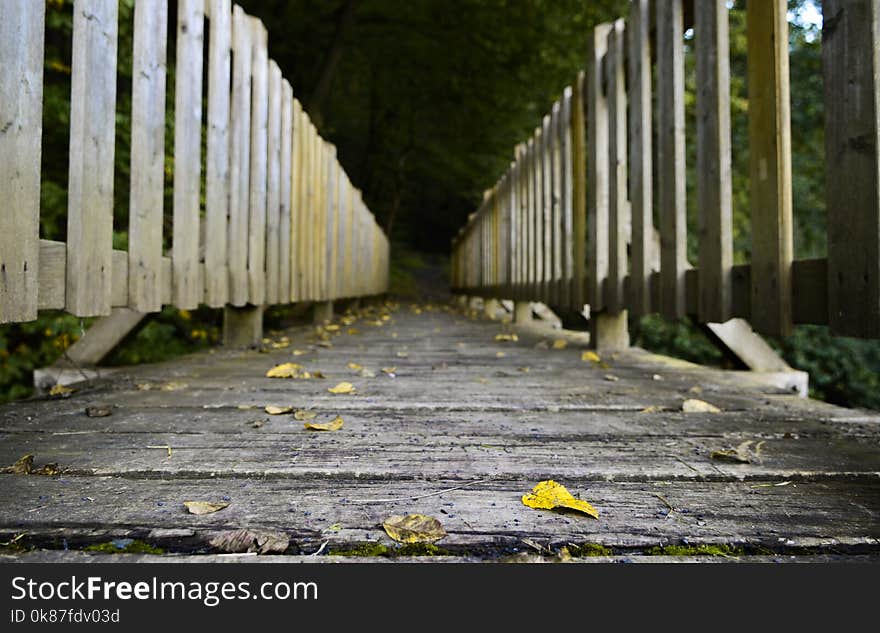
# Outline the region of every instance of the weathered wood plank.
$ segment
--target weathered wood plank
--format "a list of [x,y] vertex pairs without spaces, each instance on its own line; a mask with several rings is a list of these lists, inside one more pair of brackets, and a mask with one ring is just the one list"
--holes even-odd
[[554,247],[554,196],[553,155],[555,151],[554,143],[556,139],[553,129],[551,115],[543,116],[540,134],[541,178],[541,214],[539,220],[541,258],[541,284],[540,295],[543,302],[550,302],[553,277]]
[[337,254],[336,238],[338,230],[339,188],[339,169],[336,157],[336,147],[328,143],[327,150],[327,161],[325,235],[323,258],[325,262],[324,285],[324,299],[331,299],[336,298],[336,269],[335,265]]
[[118,8],[116,0],[77,0],[74,4],[71,86],[70,135],[68,198],[66,310],[77,316],[96,316],[109,314],[111,307],[113,209]]
[[750,199],[752,239],[752,307],[751,322],[758,332],[780,336],[790,333],[792,327],[791,266],[793,255],[792,189],[787,4],[784,0],[768,0],[750,4],[747,13],[749,107]]
[[266,28],[258,18],[250,18],[251,40],[253,45],[251,115],[250,185],[247,266],[248,270],[249,302],[254,305],[260,305],[266,302],[266,234],[267,198],[268,142],[269,80],[268,75],[268,34]]
[[290,301],[295,302],[302,300],[302,294],[300,278],[300,218],[303,208],[303,163],[304,159],[303,144],[303,114],[300,102],[294,96],[293,103],[293,124],[291,146],[291,170],[290,174],[291,192],[290,211],[291,215],[290,236],[290,250],[289,254],[290,266]]
[[227,262],[228,224],[231,185],[230,150],[231,45],[232,27],[231,0],[210,0],[208,81],[206,167],[205,252],[205,303],[211,307],[222,307],[229,297],[229,270]]
[[282,79],[281,128],[280,132],[281,136],[280,162],[279,175],[280,182],[279,203],[280,207],[279,236],[279,291],[278,302],[284,304],[291,302],[291,234],[292,172],[293,112],[293,99],[292,88],[286,79]]
[[702,322],[726,322],[732,315],[732,284],[730,276],[733,259],[731,144],[728,11],[724,0],[711,0],[695,4],[696,57],[697,157],[697,205],[699,216],[699,266],[700,270],[699,317]]
[[200,233],[202,82],[204,31],[204,0],[178,0],[176,61],[173,213],[172,258],[174,304],[180,309],[194,309],[204,300],[204,291],[200,284]]
[[5,208],[0,217],[0,323],[28,321],[37,319],[39,268],[39,233],[44,37],[45,7],[42,3],[33,4],[23,0],[14,0],[3,5],[3,17],[0,21],[0,57],[3,61],[0,71],[0,198]]
[[161,0],[155,6],[139,3],[135,6],[132,81],[131,146],[129,227],[128,302],[132,309],[141,312],[154,312],[161,309],[160,290],[161,261],[163,249],[166,66],[168,9],[167,1]]
[[612,28],[612,24],[601,24],[593,29],[588,52],[588,65],[586,78],[587,92],[585,107],[587,119],[587,272],[587,302],[594,313],[605,309],[604,286],[609,267],[609,163],[608,104],[604,89],[603,62],[607,49],[608,34]]
[[558,122],[559,144],[560,205],[561,222],[560,261],[561,288],[558,300],[562,306],[571,306],[571,287],[573,275],[573,186],[572,155],[572,88],[568,86],[564,89],[560,107],[560,113]]
[[578,72],[573,92],[571,125],[572,131],[572,165],[573,171],[572,194],[573,267],[572,272],[572,308],[580,313],[586,303],[587,263],[587,198],[586,184],[587,164],[586,150],[585,105],[587,85],[585,72]]
[[661,239],[660,300],[660,312],[665,318],[674,319],[684,317],[686,309],[686,299],[684,275],[687,266],[686,243],[686,209],[684,68],[682,0],[661,0],[657,5],[657,100],[658,108],[657,125],[658,203]]
[[269,60],[268,100],[268,150],[267,189],[265,263],[266,304],[280,304],[281,216],[281,204],[282,186],[281,179],[282,155],[282,77],[280,68],[274,60]]
[[880,7],[875,0],[825,0],[822,47],[825,97],[825,179],[828,237],[828,315],[832,332],[841,335],[880,338],[880,153]]
[[631,4],[630,16],[626,28],[628,39],[627,57],[629,80],[629,198],[631,205],[632,229],[632,247],[629,308],[635,319],[652,311],[650,280],[653,267],[654,254],[653,193],[653,152],[651,46],[650,38],[651,20],[648,0],[634,0]]
[[229,295],[228,300],[231,305],[240,307],[247,304],[249,295],[248,282],[248,242],[249,208],[251,124],[251,62],[252,56],[251,29],[248,17],[238,5],[234,5],[232,26],[233,64],[232,91],[230,120],[231,126],[230,153],[228,240]]
[[626,307],[623,281],[628,271],[627,249],[630,237],[629,231],[628,175],[627,140],[627,103],[625,77],[625,22],[620,18],[614,22],[607,38],[607,92],[609,133],[609,170],[608,275],[605,288],[606,309],[612,313],[618,313]]

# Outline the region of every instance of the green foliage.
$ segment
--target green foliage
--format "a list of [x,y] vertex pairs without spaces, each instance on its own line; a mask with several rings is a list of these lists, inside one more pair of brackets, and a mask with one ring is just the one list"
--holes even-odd
[[656,315],[650,315],[642,318],[632,329],[634,333],[633,344],[657,353],[680,358],[696,363],[709,365],[720,366],[723,360],[722,354],[714,343],[688,318],[677,321],[668,321]]

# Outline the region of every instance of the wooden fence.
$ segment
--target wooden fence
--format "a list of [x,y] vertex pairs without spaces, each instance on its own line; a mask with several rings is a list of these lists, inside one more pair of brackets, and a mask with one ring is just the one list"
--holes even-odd
[[[747,13],[749,112],[749,148],[731,147],[728,11],[725,0],[699,0],[693,3],[693,46],[696,59],[696,186],[699,223],[697,266],[687,261],[684,21],[682,0],[632,0],[628,18],[596,27],[590,38],[587,68],[567,89],[528,141],[516,146],[515,159],[453,241],[453,287],[458,293],[547,303],[580,311],[588,303],[593,316],[659,313],[670,319],[691,315],[706,324],[743,316],[761,333],[785,336],[796,323],[828,324],[839,335],[880,339],[880,162],[878,158],[878,115],[880,111],[880,0],[823,0],[824,22],[822,40],[825,116],[825,157],[828,257],[801,261],[793,258],[792,183],[787,6],[786,0],[748,2]],[[733,264],[731,153],[748,149],[750,162],[751,264]]]
[[[168,37],[168,0],[138,0],[135,5],[132,81],[131,169],[128,252],[112,249],[118,22],[118,0],[78,0],[74,1],[67,235],[66,243],[39,239],[45,3],[41,0],[0,0],[0,323],[34,320],[42,309],[61,309],[83,317],[109,314],[113,306],[153,313],[168,304],[182,308],[283,304],[379,294],[387,290],[389,242],[337,160],[335,148],[321,138],[275,62],[268,57],[266,26],[227,0],[177,0],[174,108],[173,232],[170,256],[163,253],[166,64]],[[203,132],[206,151],[202,173]]]

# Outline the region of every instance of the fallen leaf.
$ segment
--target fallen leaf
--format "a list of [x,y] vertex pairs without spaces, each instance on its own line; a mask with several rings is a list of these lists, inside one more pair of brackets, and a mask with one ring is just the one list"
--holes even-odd
[[270,345],[274,349],[283,349],[289,347],[290,344],[289,341],[281,340],[283,341],[274,342]]
[[657,374],[653,374],[652,376],[652,380],[657,381],[662,381],[663,379],[663,377],[661,375]]
[[506,356],[505,352],[501,351],[497,352],[496,352],[495,356],[498,358],[502,358]]
[[405,515],[394,515],[387,518],[382,525],[389,537],[398,542],[405,543],[416,543],[433,542],[443,538],[447,535],[441,523],[434,517],[418,514]]
[[715,460],[734,463],[751,463],[751,460],[747,456],[740,454],[736,449],[729,449],[727,450],[715,450],[710,453],[710,458]]
[[499,341],[509,341],[514,342],[518,341],[518,336],[514,333],[498,333],[494,338],[494,340]]
[[112,411],[110,407],[94,406],[86,407],[85,412],[86,416],[92,418],[108,417],[108,416],[112,415]]
[[334,346],[328,341],[319,341],[317,344],[318,346],[326,348],[331,348]]
[[356,328],[355,328],[351,327],[353,328],[348,328],[347,333],[350,335],[357,335],[361,332]]
[[530,367],[526,366],[522,367],[519,367],[518,370],[523,373],[527,373],[530,371]]
[[191,501],[184,501],[184,505],[185,505],[190,514],[199,515],[211,514],[229,506],[229,503],[223,502]]
[[587,350],[582,352],[581,356],[581,360],[586,362],[590,362],[597,363],[601,362],[601,358],[599,356],[595,351]]
[[343,420],[339,415],[336,418],[329,422],[323,423],[305,422],[303,427],[307,430],[320,431],[336,431],[342,428],[343,424]]
[[564,339],[557,339],[553,341],[552,348],[558,350],[565,349],[569,343]]
[[640,410],[640,413],[654,413],[662,411],[662,407],[657,405],[651,405],[649,406],[644,408]]
[[137,390],[145,391],[153,389],[152,388],[152,384],[150,383],[137,383],[136,386]]
[[408,356],[408,352],[402,351],[398,351],[396,354],[397,357],[402,358],[407,358]]
[[250,426],[253,428],[260,428],[265,424],[266,420],[260,419],[255,419],[250,422]]
[[[315,370],[311,372],[310,376],[315,379],[325,379],[326,377],[324,373],[319,370]],[[305,373],[308,374],[308,372]]]
[[264,409],[267,414],[272,415],[279,415],[289,413],[293,410],[293,406],[283,406],[267,405]]
[[159,388],[163,391],[175,391],[184,389],[188,387],[188,383],[176,382],[172,381],[164,384]]
[[75,390],[69,387],[59,384],[55,384],[49,392],[49,396],[67,396],[73,393]]
[[292,351],[292,355],[295,356],[300,356],[306,354],[307,352],[303,350],[296,349]]
[[721,409],[707,402],[696,399],[686,399],[682,405],[682,411],[686,413],[720,413]]
[[296,378],[303,368],[301,364],[289,362],[275,366],[266,372],[266,377],[273,378]]
[[4,469],[4,471],[13,474],[22,474],[26,475],[32,472],[33,468],[34,454],[26,454],[20,458],[12,465]]
[[355,372],[359,371],[364,368],[363,367],[363,366],[357,363],[353,362],[349,362],[347,365],[348,368]]
[[294,412],[294,419],[301,421],[314,419],[317,415],[317,413],[311,411],[303,410],[298,410]]
[[283,532],[260,530],[238,529],[224,531],[215,535],[209,542],[216,550],[227,553],[255,552],[260,554],[275,553],[283,553],[289,546],[289,536]]
[[616,382],[620,379],[615,375],[611,374],[607,374],[604,376],[604,380],[612,382]]
[[334,324],[329,324],[323,327],[326,331],[335,332],[340,330],[340,325]]
[[341,382],[334,387],[328,388],[328,392],[335,394],[350,394],[356,392],[356,388],[352,384],[348,382]]
[[576,498],[570,494],[564,486],[552,480],[546,480],[538,483],[529,494],[523,495],[522,500],[523,504],[531,508],[540,509],[548,509],[565,508],[579,511],[598,519],[599,515],[598,511],[587,502]]

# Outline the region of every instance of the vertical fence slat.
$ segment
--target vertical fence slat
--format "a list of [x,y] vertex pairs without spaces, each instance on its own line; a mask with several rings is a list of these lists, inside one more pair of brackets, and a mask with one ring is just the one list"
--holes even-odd
[[250,170],[251,72],[252,49],[249,18],[237,4],[233,7],[233,62],[231,126],[230,197],[228,232],[229,301],[233,306],[244,306],[248,300],[248,277],[247,273]]
[[654,255],[653,226],[652,121],[650,13],[648,0],[634,0],[631,5],[629,21],[627,25],[628,44],[630,149],[629,153],[630,179],[629,195],[631,206],[632,230],[632,250],[630,280],[630,312],[636,317],[652,312],[650,282]]
[[588,250],[588,285],[587,300],[593,313],[605,308],[604,287],[609,265],[608,241],[609,233],[609,170],[608,106],[603,87],[603,62],[607,49],[607,39],[611,24],[601,24],[594,28],[589,48],[587,83],[586,115],[588,120],[587,127],[588,198],[587,202]]
[[281,150],[282,138],[281,134],[282,124],[281,116],[282,86],[281,70],[274,60],[270,60],[268,78],[268,116],[267,149],[268,155],[267,174],[265,263],[266,303],[272,305],[279,303],[280,269],[281,205]]
[[38,311],[39,233],[43,72],[45,2],[32,3],[28,0],[14,0],[3,4],[3,16],[0,20],[0,93],[0,144],[0,198],[5,209],[0,215],[0,323],[36,320]]
[[205,303],[212,307],[222,307],[228,299],[229,274],[227,263],[227,238],[230,188],[229,184],[230,172],[229,138],[231,55],[231,0],[210,0],[208,79],[206,169],[205,252]]
[[562,196],[561,189],[562,185],[561,168],[561,138],[559,132],[559,122],[561,114],[561,104],[558,100],[552,107],[548,135],[552,149],[550,153],[551,169],[551,205],[552,265],[550,271],[551,290],[549,299],[553,305],[560,305],[560,294],[563,276],[562,275],[562,211],[561,204]]
[[294,97],[293,106],[290,179],[291,183],[290,206],[291,219],[290,224],[290,250],[289,254],[290,266],[290,299],[293,303],[302,300],[300,272],[300,216],[302,212],[303,196],[303,163],[304,159],[303,146],[303,115],[300,102]]
[[686,267],[686,200],[684,71],[682,0],[659,0],[657,7],[657,92],[658,114],[657,153],[658,203],[661,237],[660,310],[664,317],[671,319],[684,317],[686,309],[685,271]]
[[572,114],[572,87],[566,87],[563,92],[558,123],[558,129],[560,148],[559,160],[560,166],[561,253],[560,272],[562,280],[561,291],[559,301],[561,305],[570,307],[571,300],[573,261],[573,209],[572,136],[570,123]]
[[587,272],[587,202],[586,179],[587,168],[585,116],[584,104],[585,100],[586,76],[584,72],[578,72],[573,93],[571,119],[573,181],[572,182],[572,251],[573,255],[572,286],[572,308],[579,313],[587,302],[586,292]]
[[824,21],[822,46],[825,89],[825,172],[828,237],[828,315],[832,334],[880,338],[880,181],[880,133],[880,7],[875,0],[823,0]]
[[346,244],[346,238],[348,219],[347,214],[348,210],[350,183],[346,173],[340,165],[338,182],[339,188],[337,195],[337,234],[335,238],[335,249],[336,253],[334,261],[335,271],[335,279],[334,294],[337,299],[345,296],[344,286],[345,278],[344,268]]
[[204,294],[200,284],[199,247],[201,152],[203,38],[205,0],[178,0],[176,63],[173,210],[172,271],[174,304],[179,308],[190,309],[198,307]]
[[552,146],[551,121],[550,115],[544,115],[539,133],[540,147],[540,187],[541,195],[540,214],[538,218],[538,225],[541,237],[539,245],[541,252],[539,256],[540,260],[541,281],[540,296],[544,302],[550,302],[550,291],[552,276],[553,241],[552,230],[553,181],[552,170]]
[[786,0],[767,0],[749,3],[747,13],[749,107],[750,193],[752,239],[751,299],[751,321],[756,330],[770,335],[784,335],[790,332],[792,325],[791,280],[791,264],[793,252],[792,198],[787,6]]
[[278,302],[285,304],[291,302],[291,270],[290,266],[291,236],[291,220],[292,176],[291,172],[293,123],[293,100],[292,89],[287,80],[282,80],[281,133],[280,163],[279,174],[280,183],[279,204],[280,208],[279,235],[279,289]]
[[697,155],[697,205],[699,216],[699,317],[702,322],[725,322],[731,317],[732,301],[732,281],[730,275],[733,263],[730,90],[728,16],[725,0],[705,0],[695,4],[696,61]]
[[113,210],[118,7],[116,0],[77,0],[74,5],[71,93],[68,201],[66,310],[77,316],[107,315],[111,311]]
[[262,305],[265,301],[265,271],[266,261],[265,252],[267,199],[268,125],[268,68],[267,29],[258,18],[251,18],[253,51],[252,66],[252,97],[250,192],[248,243],[248,259],[249,302],[254,305]]
[[329,299],[336,298],[335,285],[336,279],[335,272],[336,244],[335,240],[337,233],[338,185],[338,170],[336,158],[336,147],[329,143],[327,147],[326,209],[324,251],[325,270],[323,282],[324,286],[324,298]]
[[624,20],[615,20],[608,37],[607,89],[609,116],[609,255],[608,278],[605,291],[608,312],[618,313],[625,308],[624,279],[627,273],[628,215],[627,172],[627,135],[626,106]]
[[142,2],[135,5],[132,71],[131,143],[128,272],[128,307],[140,312],[153,312],[161,309],[161,262],[163,254],[163,221],[164,187],[166,70],[168,6],[166,1],[161,0],[151,5]]

